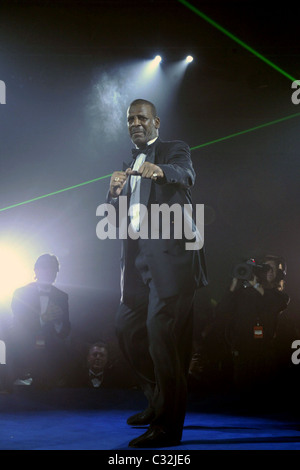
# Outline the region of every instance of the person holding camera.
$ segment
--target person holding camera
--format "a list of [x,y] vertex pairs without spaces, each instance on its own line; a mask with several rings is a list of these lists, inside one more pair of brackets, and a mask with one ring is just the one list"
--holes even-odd
[[276,336],[279,316],[288,307],[289,297],[284,291],[285,268],[282,260],[278,257],[265,257],[262,263],[257,263],[253,258],[235,267],[232,280],[229,288],[216,308],[216,322],[223,327],[224,339],[232,359],[233,384],[239,391],[252,389],[263,384],[267,385],[274,376],[277,367],[274,361],[274,343]]

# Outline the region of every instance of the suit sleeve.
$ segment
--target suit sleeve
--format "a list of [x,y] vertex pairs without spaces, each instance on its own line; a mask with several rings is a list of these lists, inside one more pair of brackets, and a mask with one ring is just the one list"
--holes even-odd
[[21,326],[26,329],[32,329],[33,322],[32,319],[32,315],[30,315],[31,309],[31,305],[30,298],[26,297],[24,290],[19,288],[13,294],[11,305],[11,308],[13,316],[13,324]]
[[190,150],[189,146],[185,142],[178,141],[168,148],[167,152],[166,163],[158,164],[158,166],[162,169],[164,173],[164,177],[162,181],[157,180],[158,184],[176,184],[186,189],[190,188],[194,185],[196,176],[193,167],[190,154]]

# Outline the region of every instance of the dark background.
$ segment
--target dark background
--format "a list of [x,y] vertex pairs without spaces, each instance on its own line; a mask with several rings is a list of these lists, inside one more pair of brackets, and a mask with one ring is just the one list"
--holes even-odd
[[[6,104],[0,106],[0,209],[110,174],[130,158],[131,145],[126,128],[126,109],[132,99],[142,97],[155,102],[161,119],[161,139],[182,139],[193,147],[300,112],[300,108],[291,102],[291,81],[209,24],[178,1],[19,1],[1,2],[0,21],[0,79],[6,83]],[[299,187],[299,116],[241,135],[192,150],[192,157],[197,176],[193,197],[194,203],[205,204],[205,241],[210,284],[198,294],[196,313],[199,323],[213,300],[218,301],[229,285],[232,267],[244,258],[258,257],[267,252],[284,256],[287,262],[287,291],[291,297],[290,314],[298,317],[300,297],[298,285],[300,224],[299,211],[300,194]],[[25,249],[33,263],[41,253],[50,252],[58,256],[61,266],[56,285],[69,293],[73,332],[89,340],[114,338],[113,321],[119,298],[119,271],[120,243],[115,240],[100,241],[96,236],[96,207],[104,202],[109,183],[109,177],[95,182],[0,212],[1,237],[9,238]],[[229,1],[222,2],[191,0],[193,5],[295,78],[300,80],[299,5],[284,3]],[[158,52],[163,58],[159,79],[149,82],[140,78],[141,61],[153,58]],[[183,75],[171,72],[172,66],[191,53],[196,58]]]

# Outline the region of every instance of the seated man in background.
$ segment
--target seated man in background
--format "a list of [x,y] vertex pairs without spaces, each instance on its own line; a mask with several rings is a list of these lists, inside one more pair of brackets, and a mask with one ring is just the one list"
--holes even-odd
[[15,379],[26,379],[22,384],[30,385],[32,381],[35,386],[42,387],[57,386],[64,375],[67,357],[65,340],[69,334],[71,328],[69,317],[68,295],[53,285],[59,271],[59,262],[55,255],[43,254],[37,260],[34,266],[35,281],[14,291],[11,307],[13,315],[10,349],[10,374],[13,385]]
[[81,352],[73,350],[73,359],[69,364],[69,370],[67,376],[66,386],[73,388],[92,388],[96,389],[109,388],[131,388],[135,386],[135,382],[123,361],[118,354],[112,352],[112,345],[109,345],[102,341],[99,341],[91,343],[85,344],[84,349],[80,348]]
[[82,361],[80,360],[73,362],[73,367],[70,368],[68,379],[67,386],[83,388],[87,387],[96,388],[102,387],[106,382],[107,376],[106,371],[108,363],[108,351],[107,347],[104,343],[99,341],[88,346],[87,351]]
[[88,385],[94,388],[98,388],[102,385],[104,380],[106,380],[106,375],[104,378],[104,370],[107,365],[108,361],[108,351],[104,343],[96,343],[90,347],[88,352],[87,359],[87,369],[88,373],[87,375]]

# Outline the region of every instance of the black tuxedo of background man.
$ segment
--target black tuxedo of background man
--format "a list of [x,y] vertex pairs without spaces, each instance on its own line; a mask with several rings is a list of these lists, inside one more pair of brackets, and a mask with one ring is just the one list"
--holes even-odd
[[[168,444],[178,443],[181,439],[186,408],[187,388],[186,380],[191,357],[193,316],[192,312],[194,295],[197,288],[207,284],[203,250],[186,250],[186,238],[174,239],[174,220],[170,217],[170,237],[163,240],[161,232],[158,239],[133,240],[129,237],[122,241],[121,274],[121,300],[116,319],[116,329],[120,347],[133,368],[148,401],[148,406],[146,410],[128,419],[128,424],[151,424],[147,432],[128,445],[136,447],[162,446]],[[128,111],[128,126],[132,141],[141,149],[141,141],[154,142],[147,147],[145,163],[140,167],[140,203],[146,206],[150,217],[151,204],[178,204],[183,208],[183,204],[191,204],[191,189],[195,181],[195,173],[193,168],[188,145],[181,141],[162,142],[158,137],[159,120],[156,115],[152,104],[139,99],[131,104]],[[118,196],[126,196],[130,206],[132,169],[125,172],[116,172],[112,175],[108,201],[118,207]],[[129,167],[134,168],[134,160]]]
[[[47,380],[51,381],[58,377],[66,359],[64,339],[69,335],[70,328],[68,298],[67,294],[53,285],[49,286],[45,293],[36,281],[17,289],[14,293],[11,306],[13,314],[12,337],[12,353],[14,368],[13,374],[16,376],[21,374],[25,371],[32,375],[34,380]],[[40,298],[42,295],[47,301],[47,309],[41,316],[41,305]],[[56,329],[55,324],[57,320],[61,326]]]

